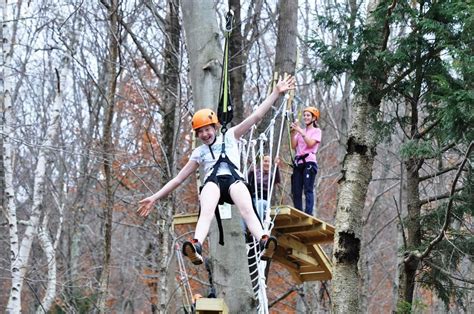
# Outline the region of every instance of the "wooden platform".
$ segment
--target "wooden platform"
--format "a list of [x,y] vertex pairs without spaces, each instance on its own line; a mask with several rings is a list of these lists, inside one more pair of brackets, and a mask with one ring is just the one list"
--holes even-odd
[[201,298],[196,301],[196,314],[209,314],[213,313],[224,314],[228,314],[229,312],[228,308],[226,304],[223,299],[219,298]]
[[[276,261],[284,265],[289,271],[297,283],[301,283],[307,281],[315,281],[330,280],[332,277],[332,266],[330,260],[322,249],[320,245],[325,243],[329,244],[333,242],[335,227],[329,224],[312,216],[310,216],[290,206],[284,206],[272,207],[271,214],[272,220],[276,214],[275,223],[271,233],[278,239],[278,248],[273,257],[273,261]],[[192,214],[176,215],[173,220],[173,225],[188,224],[196,224],[197,220],[197,212]]]

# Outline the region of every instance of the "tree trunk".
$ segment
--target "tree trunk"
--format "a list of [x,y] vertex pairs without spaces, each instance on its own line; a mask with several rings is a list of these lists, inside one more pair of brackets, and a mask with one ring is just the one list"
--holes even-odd
[[12,68],[12,50],[10,41],[12,37],[11,31],[13,26],[5,23],[8,21],[14,21],[12,14],[14,9],[9,7],[6,0],[1,0],[2,8],[2,65],[2,75],[1,79],[2,87],[2,121],[1,125],[2,131],[2,182],[4,185],[2,188],[2,209],[5,209],[9,227],[10,245],[10,252],[11,289],[6,311],[12,313],[17,313],[21,312],[21,293],[23,282],[20,270],[21,262],[19,259],[19,246],[18,223],[16,214],[15,193],[13,182],[13,145],[12,140],[8,135],[13,133],[12,125],[14,125],[13,116],[13,107],[11,95],[13,87],[12,82],[13,73]]
[[229,77],[231,83],[230,87],[231,99],[234,110],[233,125],[237,124],[245,118],[244,106],[242,97],[246,78],[246,67],[244,61],[246,58],[246,52],[244,49],[244,40],[242,33],[241,9],[240,0],[228,0],[228,6],[234,11],[234,28],[232,31],[229,41],[229,49],[230,55],[229,66],[230,70]]
[[[48,148],[52,147],[58,133],[61,110],[63,104],[60,93],[56,100],[52,111],[51,120],[49,124],[44,142],[40,147],[35,173],[33,199],[33,206],[29,220],[26,225],[27,225],[24,236],[19,247],[17,255],[13,255],[18,244],[18,237],[11,239],[12,257],[12,289],[7,307],[7,311],[14,313],[21,310],[21,303],[18,302],[25,276],[28,269],[28,262],[34,238],[37,235],[41,216],[44,207],[43,202],[45,191],[44,187],[45,183],[47,166],[53,159],[49,154],[50,152]],[[9,209],[10,217],[9,221],[11,233],[17,233],[17,226],[11,223],[17,223],[16,218],[16,213],[11,210],[15,209],[13,197],[12,202],[13,207]],[[51,255],[51,252],[46,252],[47,255]]]
[[[407,247],[404,248],[405,252],[416,250],[420,247],[422,240],[422,234],[420,220],[421,213],[420,194],[420,190],[419,186],[420,182],[419,170],[424,162],[424,160],[418,157],[409,159],[405,162],[406,174],[406,195],[407,211],[408,217],[405,225],[407,237],[406,242]],[[418,141],[420,132],[418,129],[419,121],[419,111],[418,107],[423,83],[423,69],[421,45],[418,45],[415,58],[416,69],[413,90],[413,96],[406,100],[409,107],[407,110],[410,116],[410,140],[414,141]],[[402,301],[412,304],[415,290],[416,274],[421,261],[417,258],[413,258],[404,259],[400,267],[399,280],[399,302]]]
[[[181,110],[179,93],[180,55],[180,42],[179,42],[181,30],[179,20],[179,0],[169,0],[167,6],[168,10],[166,20],[166,39],[164,55],[165,59],[164,72],[163,76],[164,80],[163,103],[164,119],[162,128],[164,149],[166,153],[163,159],[167,160],[168,172],[163,174],[162,182],[167,182],[175,175],[176,169],[176,148],[178,135],[181,128],[179,126],[179,119]],[[167,305],[170,299],[169,280],[174,281],[175,273],[169,269],[175,263],[170,263],[170,259],[173,257],[171,232],[173,215],[176,211],[176,195],[172,194],[165,206],[167,210],[164,216],[164,224],[159,223],[159,238],[160,260],[159,271],[161,280],[160,285],[159,299],[160,303],[160,313],[165,313],[167,309]]]
[[190,76],[193,93],[193,101],[195,110],[206,108],[216,109],[218,103],[221,73],[222,50],[219,39],[220,35],[215,16],[214,5],[212,1],[182,1],[183,25],[184,27],[190,66]]
[[293,74],[296,66],[297,50],[297,41],[298,31],[297,27],[298,7],[298,0],[281,0],[277,3],[279,8],[277,43],[275,54],[275,63],[274,72],[278,72],[282,77],[284,73]]
[[333,304],[334,313],[360,313],[359,302],[359,281],[360,277],[358,266],[362,233],[362,215],[367,191],[371,178],[371,171],[375,155],[375,134],[373,128],[375,113],[379,104],[369,104],[367,100],[360,97],[356,100],[354,122],[349,135],[348,150],[343,163],[343,177],[339,180],[340,184],[335,226],[336,230],[334,242],[334,255],[333,262],[334,266],[333,279],[333,292],[332,296]]
[[[359,298],[360,275],[358,265],[361,250],[362,230],[362,217],[368,186],[371,180],[373,163],[376,152],[376,135],[374,128],[381,101],[381,93],[377,90],[383,85],[385,78],[381,76],[360,75],[363,77],[359,83],[366,87],[370,87],[370,91],[355,96],[354,111],[354,120],[349,133],[347,148],[347,152],[344,158],[342,172],[342,177],[339,181],[339,187],[336,211],[333,264],[333,292],[332,297],[334,313],[361,313]],[[380,46],[367,46],[358,60],[359,65],[362,69],[366,63],[373,62],[372,57],[376,51],[386,49],[382,41],[388,36],[382,30],[376,29],[381,35]],[[368,12],[374,12],[379,4],[379,0],[373,0],[368,3]],[[367,24],[369,28],[375,25],[374,17],[369,16]]]
[[111,253],[112,243],[112,223],[114,203],[112,164],[114,160],[114,153],[112,139],[112,123],[114,118],[115,106],[115,96],[117,81],[117,70],[116,66],[118,59],[118,40],[120,35],[118,29],[118,19],[117,15],[118,5],[118,0],[112,0],[110,5],[105,3],[103,0],[101,2],[107,9],[109,21],[109,32],[108,36],[109,44],[108,48],[109,54],[106,67],[107,79],[107,85],[105,104],[105,114],[102,145],[103,151],[103,160],[104,158],[103,168],[105,179],[104,187],[105,191],[104,220],[104,246],[103,267],[101,272],[99,281],[98,310],[102,313],[108,312],[106,303],[107,299],[110,275]]
[[[53,146],[58,131],[62,101],[59,93],[52,109],[51,118],[45,133],[45,137],[39,148],[36,166],[34,173],[33,194],[33,202],[29,218],[25,223],[26,227],[21,243],[18,233],[17,211],[15,201],[15,190],[13,184],[13,145],[9,136],[14,133],[10,126],[14,125],[12,94],[12,72],[5,69],[11,69],[13,46],[8,45],[10,38],[15,38],[15,33],[10,36],[8,32],[9,28],[2,22],[3,33],[2,58],[2,63],[9,66],[5,67],[2,74],[3,93],[2,108],[4,110],[2,118],[2,134],[8,134],[3,138],[3,158],[5,190],[6,200],[1,201],[6,206],[5,210],[9,225],[11,261],[11,289],[6,311],[10,313],[21,313],[21,297],[22,289],[28,268],[28,263],[31,252],[33,241],[38,232],[40,220],[43,209],[43,201],[45,193],[45,183],[47,167],[52,161],[49,148]],[[14,8],[8,8],[6,1],[2,1],[2,15],[3,21],[19,21],[21,1],[17,2],[17,16],[14,20],[10,14]],[[52,298],[47,294],[47,300]]]
[[[57,245],[62,229],[63,216],[62,213],[62,204],[59,204],[59,200],[57,200],[57,206],[60,212],[59,217],[59,222],[55,236],[53,239],[50,238],[48,230],[49,230],[49,217],[51,208],[47,208],[46,212],[44,215],[42,224],[39,228],[38,234],[38,238],[46,258],[48,271],[45,294],[37,310],[37,313],[47,313],[51,308],[56,297],[57,277],[57,265],[56,261]],[[59,129],[61,113],[63,106],[63,93],[60,86],[61,81],[65,81],[64,79],[69,71],[69,59],[62,66],[61,76],[56,70],[58,80],[54,105],[52,112],[52,122],[51,124],[54,129],[52,135],[54,139]]]
[[[194,108],[196,110],[207,107],[215,110],[218,102],[221,74],[222,49],[218,39],[221,35],[218,30],[212,1],[182,1],[183,20],[190,63],[190,74],[193,91]],[[211,259],[213,279],[217,289],[217,297],[224,297],[231,313],[245,312],[251,309],[254,305],[251,301],[252,296],[250,286],[249,272],[246,263],[236,262],[246,260],[243,233],[237,208],[232,207],[232,219],[223,221],[223,225],[225,237],[225,246],[220,246],[217,241],[218,231],[215,223],[212,224],[209,236],[209,248]]]
[[[275,59],[274,72],[283,77],[285,73],[290,74],[294,74],[295,72],[297,55],[297,40],[298,32],[297,27],[298,5],[298,0],[292,0],[288,1],[284,0],[280,0],[278,3],[278,22],[277,45],[275,49]],[[259,133],[263,132],[268,126],[273,117],[273,113],[265,116],[260,123],[258,129]],[[281,126],[280,123],[276,123],[275,128],[275,135],[279,131]],[[276,147],[278,139],[278,136],[273,139],[273,146]],[[274,105],[280,105],[279,100]]]

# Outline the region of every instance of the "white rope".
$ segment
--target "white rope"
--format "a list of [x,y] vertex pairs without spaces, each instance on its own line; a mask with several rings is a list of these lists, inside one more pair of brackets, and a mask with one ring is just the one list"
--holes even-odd
[[184,298],[185,300],[185,305],[189,311],[190,312],[192,312],[193,302],[193,296],[191,287],[189,282],[189,278],[186,269],[182,254],[178,244],[176,244],[176,255],[178,263],[179,271],[179,277],[183,287]]
[[[250,165],[253,169],[253,178],[248,178],[248,180],[254,180],[255,194],[258,209],[260,208],[258,200],[263,199],[263,170],[264,144],[267,140],[269,143],[269,155],[273,156],[273,145],[274,129],[276,118],[281,115],[281,125],[276,152],[277,158],[279,155],[283,133],[286,114],[286,105],[289,98],[287,93],[279,108],[275,114],[266,130],[258,136],[259,146],[258,155],[260,156],[259,161],[260,177],[260,181],[257,180],[257,173],[256,154],[255,149],[256,141],[252,139],[254,128],[252,128],[249,139],[249,146],[247,150],[246,157],[248,160],[249,155],[252,154],[252,161]],[[265,270],[267,262],[261,260],[261,253],[258,240],[254,238],[251,244],[247,244],[247,254],[249,259],[249,270],[255,268],[250,274],[252,282],[252,286],[254,293],[259,302],[257,310],[259,314],[268,314],[268,300],[266,292],[267,285],[266,284]],[[277,208],[274,216],[272,220],[270,215],[271,203],[271,199],[274,188],[275,180],[276,176],[277,164],[273,164],[273,158],[270,158],[270,173],[267,184],[267,202],[265,210],[264,208],[265,217],[259,217],[263,220],[264,234],[270,234],[273,228],[275,219],[279,212]],[[259,280],[254,280],[256,274]],[[258,188],[258,182],[260,182],[260,188]],[[244,175],[247,176],[247,170]],[[269,134],[268,139],[266,134]],[[258,289],[257,293],[254,292]]]
[[[269,182],[268,189],[268,205],[266,211],[267,213],[268,211],[267,217],[268,217],[265,221],[265,222],[269,221],[270,215],[270,207],[276,178],[276,174],[278,165],[276,163],[274,168],[272,172],[270,172],[271,176],[271,183]],[[277,148],[276,152],[276,156],[279,156],[283,134],[285,122],[285,118],[287,117],[286,110],[282,110],[281,113],[281,123],[279,135]],[[286,94],[283,102],[286,106],[286,104],[289,98],[289,94]],[[272,231],[268,228],[268,232]],[[272,169],[271,164],[270,165],[270,169]],[[269,180],[270,182],[270,177],[269,175]]]

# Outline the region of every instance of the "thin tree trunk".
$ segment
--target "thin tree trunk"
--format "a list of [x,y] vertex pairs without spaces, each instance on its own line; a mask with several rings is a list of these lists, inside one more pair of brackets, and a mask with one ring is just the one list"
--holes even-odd
[[12,91],[12,80],[13,74],[11,70],[12,56],[13,50],[11,49],[12,25],[5,22],[8,21],[13,21],[12,15],[13,9],[7,6],[7,0],[1,0],[2,8],[2,64],[5,64],[2,68],[2,121],[1,125],[2,131],[2,168],[3,174],[2,179],[4,186],[2,186],[2,208],[5,212],[8,221],[10,238],[10,252],[11,289],[6,311],[12,313],[19,313],[21,310],[21,291],[23,283],[20,268],[22,264],[19,258],[19,244],[18,225],[16,213],[15,194],[13,183],[13,144],[11,139],[8,135],[13,133],[12,125],[14,125],[12,112],[13,108],[11,95]]
[[[62,228],[62,213],[61,206],[58,202],[58,208],[60,209],[59,222],[57,232],[52,242],[48,234],[49,212],[45,213],[42,224],[39,229],[38,236],[40,243],[46,257],[48,267],[48,271],[45,295],[44,296],[40,305],[37,309],[37,313],[45,313],[49,311],[56,297],[57,275],[56,253],[57,245]],[[56,70],[58,80],[56,93],[53,110],[52,123],[52,127],[55,128],[53,135],[54,139],[59,129],[62,106],[63,108],[63,98],[60,86],[61,77],[63,79],[68,71],[69,63],[68,61],[63,67],[63,72],[60,76]]]
[[[59,121],[62,102],[57,101],[52,111],[51,122],[46,131],[45,139],[39,149],[37,162],[34,174],[33,195],[33,203],[30,216],[27,222],[25,232],[21,241],[19,241],[18,230],[18,223],[16,215],[15,197],[15,192],[13,184],[13,164],[12,160],[13,150],[13,146],[8,136],[3,138],[4,146],[3,163],[5,167],[5,191],[7,208],[6,212],[9,223],[10,237],[11,261],[11,269],[12,283],[9,300],[5,311],[11,313],[17,313],[21,312],[21,293],[26,273],[28,269],[28,262],[34,238],[37,234],[41,215],[43,207],[43,200],[45,192],[44,188],[47,165],[53,160],[48,154],[48,147],[52,146],[58,132]],[[14,125],[12,113],[11,86],[11,79],[6,79],[4,87],[4,96],[3,103],[4,113],[2,126],[4,133],[9,136],[14,133],[10,126]],[[3,38],[2,56],[3,54],[5,64],[11,64],[11,57],[14,50],[6,48],[10,37],[7,36]],[[9,14],[10,9],[6,7],[6,2],[2,2],[2,17],[6,20],[13,21]],[[17,11],[18,17],[20,13],[21,1],[17,3]],[[9,72],[6,76],[4,71],[5,78],[11,77]],[[5,30],[9,30],[6,26]]]
[[[421,243],[420,207],[419,200],[419,180],[418,165],[417,161],[410,160],[405,163],[406,167],[407,181],[406,180],[407,186],[406,193],[408,217],[405,226],[407,229],[407,237],[406,241],[408,250],[418,247]],[[404,301],[411,304],[412,302],[415,289],[415,282],[416,274],[419,264],[419,260],[415,258],[412,258],[402,264],[399,276],[399,301]]]
[[[34,178],[33,207],[31,213],[17,256],[12,256],[12,290],[7,308],[13,312],[21,310],[21,304],[17,304],[17,292],[21,293],[22,287],[26,273],[28,269],[28,261],[34,237],[37,235],[40,221],[40,217],[43,210],[43,200],[45,192],[44,188],[46,175],[47,164],[52,163],[52,157],[48,155],[49,151],[48,148],[52,146],[58,133],[61,109],[63,104],[59,94],[52,111],[51,122],[48,127],[45,139],[43,143],[40,147]],[[17,227],[10,224],[10,228],[17,234]],[[10,210],[10,217],[16,217],[16,213]],[[11,242],[12,248],[17,246],[17,243]],[[11,224],[17,218],[14,218],[10,220]],[[13,275],[19,270],[19,276]]]
[[116,64],[118,60],[118,38],[119,38],[117,13],[118,7],[118,0],[112,0],[110,5],[105,3],[105,0],[100,0],[107,9],[109,21],[109,32],[108,36],[109,42],[109,55],[107,59],[106,73],[107,73],[107,91],[105,102],[105,120],[103,130],[103,140],[102,144],[104,164],[103,162],[105,181],[104,185],[105,191],[104,220],[104,246],[103,267],[100,275],[99,284],[98,309],[102,314],[108,311],[106,305],[109,283],[110,273],[112,238],[112,222],[114,203],[114,199],[112,183],[113,178],[112,169],[112,165],[114,157],[112,138],[112,123],[114,118],[115,104],[115,94],[117,82],[117,71]]
[[[411,158],[405,162],[407,191],[406,190],[407,210],[408,216],[405,226],[407,229],[406,250],[414,250],[420,246],[422,240],[420,219],[421,211],[420,194],[419,185],[420,181],[419,170],[425,160],[418,158]],[[418,141],[420,135],[418,128],[419,120],[418,105],[420,98],[423,81],[423,65],[421,59],[421,44],[417,47],[416,58],[415,84],[413,94],[411,98],[406,100],[409,106],[410,120],[410,140]],[[414,295],[416,274],[421,261],[416,258],[404,259],[400,268],[399,281],[399,301],[404,301],[412,305]]]
[[246,78],[246,67],[244,61],[246,57],[244,47],[244,39],[242,35],[241,7],[240,0],[228,0],[228,6],[234,11],[234,28],[232,31],[229,41],[230,58],[229,63],[230,72],[229,74],[231,85],[231,97],[234,113],[233,121],[234,125],[242,121],[245,117],[244,110],[243,111],[244,106],[242,97]]
[[[163,174],[162,182],[167,182],[175,175],[176,167],[176,151],[177,138],[179,131],[179,119],[181,108],[179,105],[179,69],[180,45],[179,40],[181,31],[179,20],[179,1],[175,0],[168,0],[168,11],[166,21],[166,42],[165,47],[164,86],[163,109],[164,113],[163,138],[164,147],[166,154],[164,157],[167,161],[168,166],[168,172]],[[161,280],[160,285],[159,305],[160,313],[166,312],[170,296],[168,279],[175,277],[169,275],[170,271],[168,266],[173,255],[171,250],[172,240],[170,236],[173,216],[176,208],[176,197],[173,193],[169,202],[165,205],[166,211],[164,224],[159,224],[159,238],[160,260],[159,271]]]

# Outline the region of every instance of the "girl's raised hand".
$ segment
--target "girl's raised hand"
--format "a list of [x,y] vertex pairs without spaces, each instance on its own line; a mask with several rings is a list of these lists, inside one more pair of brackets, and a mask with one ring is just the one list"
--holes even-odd
[[286,91],[295,89],[295,85],[296,81],[295,77],[291,75],[289,75],[283,79],[280,76],[280,78],[276,86],[275,85],[276,90],[280,93],[286,92]]

